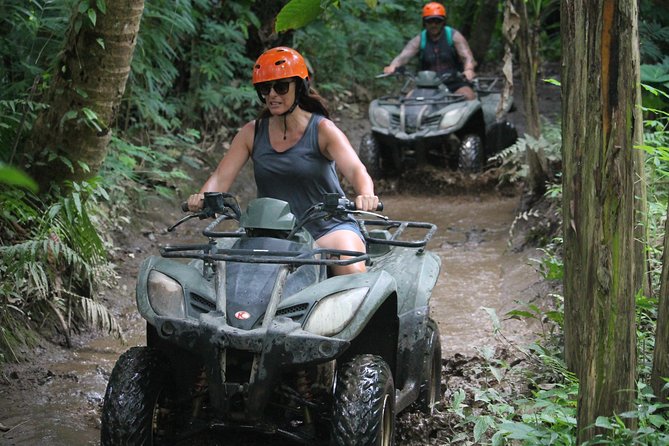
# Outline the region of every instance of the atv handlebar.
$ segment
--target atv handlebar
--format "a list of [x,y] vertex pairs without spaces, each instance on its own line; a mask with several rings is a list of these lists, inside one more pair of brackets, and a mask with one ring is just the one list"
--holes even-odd
[[[346,210],[354,211],[358,210],[355,204],[355,202],[344,198],[342,198],[338,204],[343,206]],[[188,201],[183,201],[180,206],[183,212],[189,212],[190,210],[188,206]],[[378,212],[383,211],[384,207],[383,203],[380,200],[375,210]]]
[[[168,232],[172,231],[181,224],[193,218],[205,219],[208,218],[216,218],[215,225],[226,219],[233,219],[239,221],[241,213],[237,200],[233,195],[222,192],[205,192],[203,206],[201,210],[190,214],[184,217],[168,228]],[[357,209],[355,202],[334,193],[332,194],[324,194],[322,203],[318,203],[309,208],[298,222],[297,226],[293,232],[302,227],[304,223],[326,215],[332,215],[346,213],[366,214],[386,218],[367,211],[361,211]],[[213,232],[213,228],[210,224],[205,231],[204,235],[211,236],[220,236],[220,234]],[[188,202],[182,202],[180,206],[183,212],[189,212]],[[384,207],[382,202],[379,202],[375,211],[382,211]],[[225,236],[229,235],[226,231]]]

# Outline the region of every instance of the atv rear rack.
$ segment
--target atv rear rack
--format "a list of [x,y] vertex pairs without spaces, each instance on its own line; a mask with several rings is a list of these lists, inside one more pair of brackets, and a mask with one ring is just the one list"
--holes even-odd
[[501,77],[478,77],[475,81],[475,89],[478,95],[485,96],[491,94],[501,93],[504,86]]

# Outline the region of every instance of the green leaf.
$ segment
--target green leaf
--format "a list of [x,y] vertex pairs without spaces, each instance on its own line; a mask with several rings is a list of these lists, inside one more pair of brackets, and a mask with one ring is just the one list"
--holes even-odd
[[290,0],[281,10],[277,16],[275,26],[276,32],[282,32],[303,27],[316,19],[323,11],[321,4],[321,0]]
[[519,319],[517,320],[526,319],[536,319],[536,316],[532,313],[527,311],[517,310],[512,310],[508,312],[507,311],[506,316],[512,319]]
[[487,416],[482,416],[477,419],[474,428],[474,442],[479,443],[483,435],[491,424],[491,418]]
[[368,7],[372,8],[376,8],[376,7],[378,4],[378,0],[365,0],[365,4],[366,3]]
[[93,25],[94,27],[96,24],[97,15],[94,9],[89,9],[88,12],[87,11],[89,19]]
[[86,163],[80,160],[77,160],[77,162],[82,170],[84,172],[89,173],[90,171],[90,166]]
[[70,110],[64,114],[60,121],[59,126],[62,131],[64,124],[64,123],[77,117],[77,110]]
[[62,157],[59,157],[60,161],[64,164],[69,168],[70,172],[74,172],[74,168],[72,163],[68,158],[64,157],[60,156]]
[[500,429],[507,432],[507,438],[519,440],[529,440],[533,438],[532,434],[534,433],[535,429],[531,426],[522,423],[510,422],[504,422],[500,424]]
[[15,168],[0,163],[0,183],[4,183],[4,184],[26,188],[32,192],[38,192],[38,187],[35,181],[26,174]]
[[74,201],[75,207],[78,213],[80,214],[84,213],[82,211],[82,204],[80,195],[78,193],[74,193],[73,192],[72,197]]
[[551,78],[547,79],[543,79],[544,82],[554,85],[559,86],[561,86],[561,82],[555,79]]
[[598,416],[595,422],[595,426],[600,428],[611,429],[613,428],[608,418],[603,416]]
[[658,64],[654,65],[642,64],[640,67],[640,76],[642,82],[661,83],[669,82],[669,72],[667,72],[667,68],[665,66]]
[[494,330],[497,334],[501,329],[501,324],[498,317],[495,309],[486,307],[480,307],[487,312],[492,322]]
[[95,111],[92,110],[86,107],[82,107],[82,112],[85,116],[87,120],[87,123],[95,128],[98,132],[102,131],[102,129],[99,124],[99,118]]
[[106,6],[105,0],[96,0],[96,3],[98,10],[104,14],[106,14],[107,9]]
[[96,41],[101,48],[104,49],[105,49],[105,44],[103,39],[101,38],[97,38]]
[[89,3],[87,0],[80,2],[78,9],[79,12],[82,13],[86,12],[89,8]]

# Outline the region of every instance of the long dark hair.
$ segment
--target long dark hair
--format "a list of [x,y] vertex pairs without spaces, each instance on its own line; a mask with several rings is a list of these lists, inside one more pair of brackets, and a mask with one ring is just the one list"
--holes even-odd
[[[327,101],[321,96],[314,89],[309,86],[309,81],[296,78],[296,91],[297,103],[299,107],[306,111],[322,115],[329,119],[329,112],[327,108]],[[271,117],[272,115],[268,108],[264,107],[257,117],[260,119]]]

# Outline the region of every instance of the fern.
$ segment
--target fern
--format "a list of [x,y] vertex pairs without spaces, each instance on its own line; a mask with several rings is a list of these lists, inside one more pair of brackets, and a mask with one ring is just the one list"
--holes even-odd
[[[0,325],[7,328],[0,331],[0,351],[6,359],[17,360],[16,345],[28,345],[33,337],[31,331],[40,327],[59,331],[69,341],[70,331],[80,325],[90,325],[120,336],[120,330],[112,315],[102,308],[101,304],[94,305],[92,299],[96,284],[111,277],[111,269],[106,259],[105,244],[99,236],[94,221],[95,217],[90,211],[90,197],[93,184],[71,184],[70,192],[49,205],[32,195],[14,188],[1,188],[0,192],[3,208],[0,215],[0,270],[2,274],[0,310]],[[78,305],[72,303],[86,302]]]

